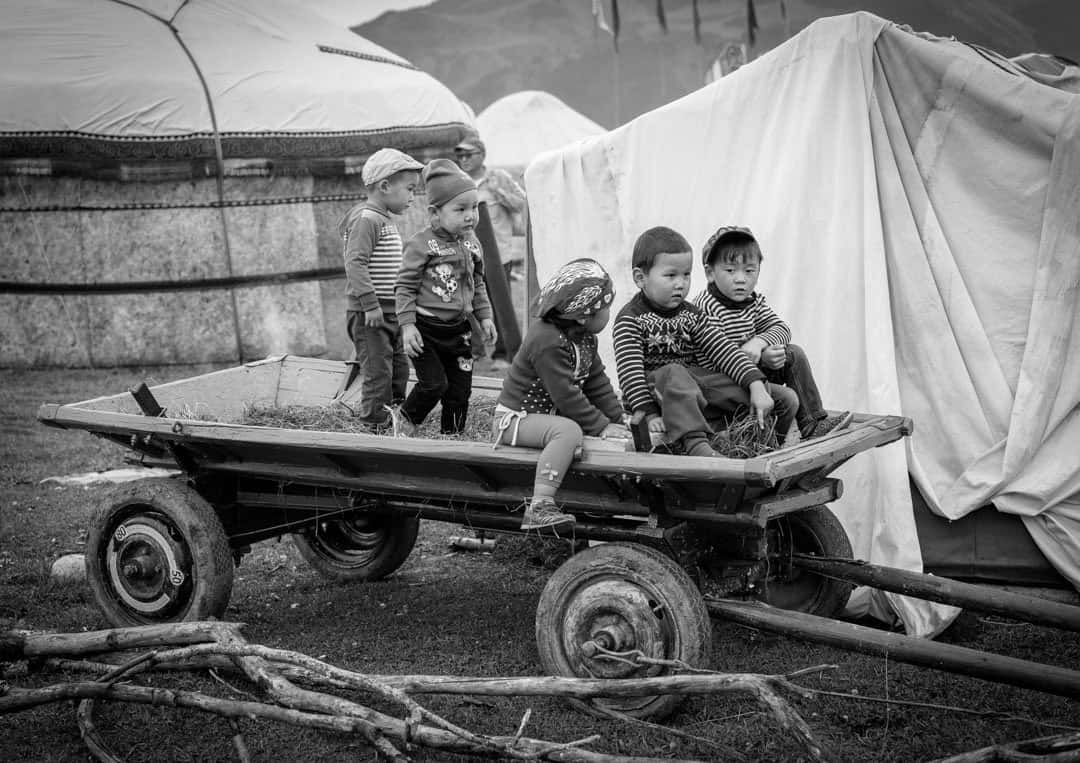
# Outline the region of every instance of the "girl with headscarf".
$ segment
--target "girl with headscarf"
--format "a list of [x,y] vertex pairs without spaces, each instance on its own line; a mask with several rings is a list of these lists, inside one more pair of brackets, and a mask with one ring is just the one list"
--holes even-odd
[[531,325],[507,373],[493,418],[494,443],[542,449],[537,465],[533,494],[524,513],[521,530],[572,525],[576,519],[558,508],[553,499],[585,435],[629,438],[624,412],[597,352],[597,336],[608,324],[614,292],[612,279],[596,261],[589,259],[578,259],[563,265],[538,293],[536,313],[539,319]]

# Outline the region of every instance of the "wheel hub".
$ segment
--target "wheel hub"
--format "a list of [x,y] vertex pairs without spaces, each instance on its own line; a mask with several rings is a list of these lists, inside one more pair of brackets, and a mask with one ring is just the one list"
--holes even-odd
[[137,516],[126,520],[116,527],[106,551],[106,566],[111,584],[118,598],[128,607],[144,615],[157,616],[165,614],[179,600],[181,590],[190,577],[191,562],[184,544],[176,540],[165,523],[153,517]]
[[577,593],[567,610],[562,634],[565,652],[575,664],[575,672],[580,675],[591,675],[601,678],[615,678],[646,675],[658,671],[658,667],[636,664],[635,654],[616,659],[605,652],[640,652],[647,658],[666,659],[672,650],[672,636],[669,625],[670,614],[642,588],[626,580],[604,579],[592,582]]

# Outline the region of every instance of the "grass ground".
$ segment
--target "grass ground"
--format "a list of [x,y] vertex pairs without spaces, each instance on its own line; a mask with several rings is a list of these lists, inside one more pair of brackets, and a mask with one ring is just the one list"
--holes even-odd
[[[301,651],[353,670],[375,673],[423,673],[469,675],[536,675],[539,671],[533,632],[534,609],[543,584],[569,548],[514,536],[502,536],[492,553],[454,552],[447,540],[461,528],[428,521],[409,561],[389,579],[375,584],[349,586],[325,581],[306,565],[288,539],[259,543],[239,567],[227,619],[244,622],[250,641]],[[714,652],[717,670],[780,673],[829,662],[838,669],[802,681],[822,693],[795,706],[838,761],[925,761],[995,743],[1053,734],[1080,727],[1077,701],[832,649],[714,620]],[[69,402],[121,391],[140,379],[163,382],[211,370],[191,366],[142,369],[0,371],[0,626],[75,631],[108,627],[85,585],[60,585],[49,580],[50,564],[61,554],[83,549],[88,515],[99,490],[39,484],[44,477],[123,466],[124,450],[83,433],[47,429],[33,419],[41,402]],[[468,729],[512,734],[526,708],[533,708],[528,734],[561,742],[600,733],[596,750],[631,755],[709,760],[796,761],[800,751],[750,698],[733,695],[691,698],[666,724],[701,740],[678,739],[662,731],[585,717],[553,699],[420,698],[429,707]],[[105,740],[129,760],[232,760],[231,730],[223,719],[161,708],[105,706],[97,720]],[[1080,642],[1071,634],[1006,620],[965,614],[940,639],[973,648],[1069,667],[1080,665]],[[81,761],[87,758],[70,703],[0,717],[0,761]],[[255,761],[374,760],[373,754],[354,738],[247,721],[243,731]],[[230,696],[234,690],[251,691],[236,678],[231,689],[203,676],[155,678],[154,683]],[[16,686],[44,685],[61,679],[13,671],[5,679]],[[465,760],[461,757],[418,752],[417,761]]]

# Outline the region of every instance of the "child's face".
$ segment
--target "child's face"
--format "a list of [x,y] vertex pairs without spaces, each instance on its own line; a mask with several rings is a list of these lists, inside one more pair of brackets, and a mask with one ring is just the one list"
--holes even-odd
[[689,252],[659,253],[655,258],[652,266],[647,272],[637,267],[633,269],[634,282],[650,301],[659,307],[667,309],[677,307],[685,300],[691,284],[693,254]]
[[402,214],[411,206],[419,180],[419,172],[399,172],[388,179],[382,189],[382,199],[388,210],[395,214]]
[[749,299],[756,286],[760,270],[760,261],[756,256],[729,261],[714,260],[712,264],[705,267],[706,274],[709,279],[725,297],[735,301],[744,301]]
[[588,318],[583,320],[582,324],[586,331],[593,334],[598,334],[602,332],[607,325],[610,319],[610,306],[606,306],[599,311]]
[[477,190],[469,190],[460,194],[444,204],[440,207],[428,206],[433,218],[447,233],[453,236],[457,236],[474,229],[478,218],[477,212],[479,199]]

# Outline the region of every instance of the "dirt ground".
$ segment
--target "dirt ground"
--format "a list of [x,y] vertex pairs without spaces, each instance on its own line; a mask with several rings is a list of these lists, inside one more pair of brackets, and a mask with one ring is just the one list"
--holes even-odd
[[[538,596],[549,575],[570,552],[569,544],[501,535],[492,553],[454,551],[448,541],[460,528],[428,521],[408,562],[388,580],[373,584],[344,586],[321,578],[305,564],[288,538],[259,543],[238,568],[227,619],[244,623],[250,641],[300,651],[352,670],[379,673],[528,676],[540,673],[534,638],[534,615]],[[986,745],[1080,730],[1077,701],[801,642],[713,620],[715,669],[734,672],[785,673],[825,663],[837,668],[800,682],[820,693],[794,703],[816,737],[837,761],[928,761]],[[79,432],[52,430],[37,424],[33,415],[41,402],[68,402],[119,392],[141,379],[162,382],[206,372],[206,367],[0,372],[0,627],[79,631],[108,627],[86,584],[63,585],[49,580],[49,567],[58,556],[84,548],[88,515],[102,490],[40,483],[46,477],[123,466],[124,449]],[[588,717],[553,699],[499,699],[459,696],[422,696],[419,701],[462,726],[480,732],[513,734],[526,708],[533,709],[528,735],[563,742],[597,734],[602,738],[591,749],[616,754],[702,760],[788,761],[800,759],[800,749],[749,696],[733,694],[690,698],[665,725],[684,733],[679,738],[665,730]],[[96,716],[103,738],[126,760],[234,760],[229,723],[217,717],[173,709],[107,705]],[[964,614],[940,640],[1071,668],[1080,665],[1077,635],[1008,620]],[[86,761],[71,703],[61,703],[0,717],[0,761]],[[375,760],[373,752],[356,738],[245,720],[241,725],[254,761]],[[233,697],[258,690],[231,675],[223,683],[201,675],[140,678],[136,681]],[[36,673],[29,665],[0,663],[0,686],[44,686],[74,677]],[[466,760],[464,756],[416,751],[417,761]]]

